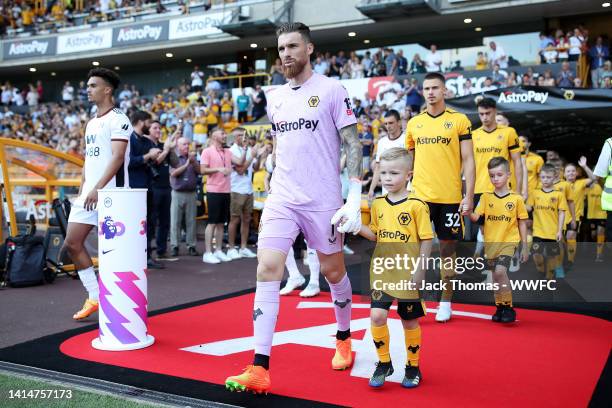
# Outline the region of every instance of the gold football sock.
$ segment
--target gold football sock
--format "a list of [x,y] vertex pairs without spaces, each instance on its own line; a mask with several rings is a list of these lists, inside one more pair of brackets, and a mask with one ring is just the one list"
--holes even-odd
[[601,257],[603,253],[604,246],[605,242],[605,232],[601,232],[601,234],[598,230],[596,239],[597,243],[596,250],[597,257]]
[[567,252],[568,262],[573,263],[575,259],[576,251],[576,245],[577,247],[576,239],[568,239],[567,242]]
[[508,306],[512,307],[513,306],[512,299],[512,292],[509,290],[505,290],[503,291],[496,291],[494,292],[495,304],[497,306]]
[[501,303],[505,306],[513,307],[512,297],[512,293],[511,290],[506,290],[500,293],[500,295]]
[[421,330],[420,326],[414,329],[404,329],[406,349],[407,349],[407,360],[406,365],[408,366],[417,367],[419,364],[419,354],[421,346]]
[[371,330],[376,351],[380,361],[383,362],[390,362],[390,353],[389,349],[390,337],[388,327],[386,324],[382,326],[371,326]]

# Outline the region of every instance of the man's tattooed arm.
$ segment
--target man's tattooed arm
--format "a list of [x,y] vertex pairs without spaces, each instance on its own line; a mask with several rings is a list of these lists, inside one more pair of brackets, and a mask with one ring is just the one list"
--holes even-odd
[[363,152],[361,143],[358,135],[357,126],[355,125],[350,125],[343,128],[339,131],[341,137],[346,147],[347,157],[347,166],[349,178],[351,180],[361,180],[362,172],[362,162]]

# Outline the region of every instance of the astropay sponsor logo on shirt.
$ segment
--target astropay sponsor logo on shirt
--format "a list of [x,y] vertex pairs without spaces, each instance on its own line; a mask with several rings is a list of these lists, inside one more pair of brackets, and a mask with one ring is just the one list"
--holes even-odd
[[114,29],[113,34],[113,46],[123,45],[127,45],[167,40],[168,38],[168,21],[164,21],[157,23],[149,23],[132,26],[117,28]]
[[60,35],[58,38],[57,54],[63,54],[111,48],[112,44],[112,29],[108,28],[94,31],[86,31],[74,34]]
[[55,44],[56,46],[55,38],[48,38],[50,39],[38,40],[33,40],[25,41],[21,40],[12,42],[8,42],[4,44],[4,59],[12,59],[34,57],[55,54]]
[[231,20],[231,13],[227,12],[222,13],[207,13],[200,15],[170,20],[169,27],[169,40],[211,35],[223,33],[220,29],[216,28],[220,25],[227,23]]

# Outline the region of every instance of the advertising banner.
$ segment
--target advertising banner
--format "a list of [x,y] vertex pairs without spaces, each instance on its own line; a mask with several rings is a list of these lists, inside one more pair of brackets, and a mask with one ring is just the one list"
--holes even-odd
[[508,112],[518,111],[522,112],[543,111],[558,111],[560,116],[566,115],[561,111],[568,110],[576,111],[582,109],[612,109],[612,94],[609,90],[601,89],[583,89],[550,87],[516,86],[518,87],[505,88],[488,91],[478,95],[472,95],[446,100],[447,105],[469,115],[477,116],[476,98],[483,96],[489,97],[495,100],[499,111]]
[[168,31],[169,23],[167,20],[158,22],[138,24],[125,27],[118,27],[113,29],[113,39],[112,43],[113,47],[120,46],[126,46],[138,44],[149,43],[168,40]]
[[3,47],[3,58],[4,60],[29,58],[55,55],[56,52],[57,40],[54,36],[49,38],[39,39],[20,40],[8,42],[4,42]]
[[224,32],[217,28],[217,26],[230,22],[232,17],[230,12],[219,12],[217,13],[207,13],[199,15],[173,19],[169,23],[169,39],[171,40],[205,36],[215,34],[220,34]]
[[65,54],[90,51],[111,48],[112,44],[112,29],[108,28],[90,31],[85,31],[73,34],[58,35],[57,54]]
[[[493,77],[493,70],[474,70],[470,71],[456,71],[444,73],[446,80],[446,86],[458,96],[464,96],[464,92],[463,87],[468,79],[471,81],[473,90],[471,94],[478,94],[485,91],[484,87],[484,83],[487,77]],[[350,98],[364,99],[366,92],[370,98],[376,98],[379,92],[392,82],[393,77],[388,76],[384,77],[376,77],[356,79],[345,79],[340,81],[348,91]],[[535,66],[515,66],[499,72],[502,77],[507,78],[510,72],[516,72],[519,79],[525,73],[531,70],[534,73],[542,75],[546,70],[550,70],[554,78],[561,70],[561,64],[543,64]],[[411,74],[398,77],[400,83],[405,79],[416,78],[421,85],[426,74]],[[575,63],[571,63],[570,68],[575,74],[576,70]]]

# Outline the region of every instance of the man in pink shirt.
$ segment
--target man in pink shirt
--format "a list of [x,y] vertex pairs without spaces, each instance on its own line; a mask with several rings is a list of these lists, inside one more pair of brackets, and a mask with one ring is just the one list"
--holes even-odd
[[[336,352],[332,360],[332,369],[343,370],[352,366],[350,330],[352,290],[345,268],[342,250],[343,232],[357,233],[361,226],[360,204],[361,200],[361,171],[362,149],[358,136],[355,119],[347,92],[338,81],[313,72],[310,63],[310,57],[314,49],[309,28],[301,23],[285,23],[277,30],[279,55],[283,65],[283,72],[289,82],[266,93],[267,111],[272,126],[274,141],[273,157],[275,166],[261,222],[258,245],[257,282],[253,314],[255,354],[253,363],[240,375],[226,378],[226,387],[232,391],[252,391],[265,394],[270,389],[269,362],[272,340],[279,309],[279,292],[287,253],[301,230],[310,247],[317,251],[322,273],[329,283],[338,329],[336,337]],[[340,177],[340,143],[345,142],[348,153],[347,165],[351,181],[347,201],[343,206]]]
[[[208,215],[208,222],[205,232],[205,252],[203,256],[203,262],[213,264],[232,261],[222,250],[224,224],[229,222],[230,210],[231,175],[232,164],[243,165],[244,159],[235,159],[229,149],[224,147],[227,139],[225,131],[221,129],[215,129],[212,133],[210,138],[211,142],[210,146],[202,151],[200,163],[201,174],[207,175],[206,192]],[[214,235],[217,245],[216,251],[212,252],[212,239]]]

